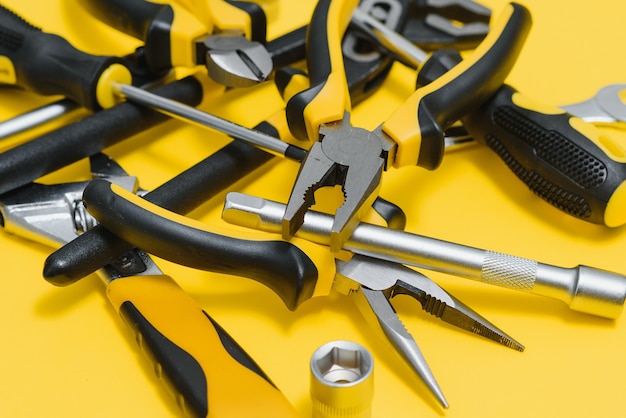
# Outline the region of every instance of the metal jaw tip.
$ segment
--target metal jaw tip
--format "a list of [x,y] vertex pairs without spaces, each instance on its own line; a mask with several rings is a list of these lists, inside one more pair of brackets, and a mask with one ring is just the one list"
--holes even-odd
[[[426,276],[401,264],[362,256],[356,255],[347,263],[337,270],[343,274],[369,288],[382,291],[389,300],[399,294],[409,295],[421,304],[423,310],[454,326],[471,332],[518,351],[524,351],[524,346],[509,336],[500,329],[446,291]],[[352,265],[348,273],[348,267],[351,263]]]
[[357,226],[364,212],[370,209],[378,194],[385,162],[380,137],[376,134],[360,128],[351,127],[344,118],[344,122],[325,125],[319,130],[324,139],[314,144],[302,164],[288,202],[282,221],[283,235],[285,239],[291,238],[303,223],[305,213],[315,202],[315,192],[322,187],[340,185],[345,196],[343,203],[336,211],[330,235],[330,247],[333,252],[339,251]]
[[620,92],[626,89],[626,84],[615,84],[603,87],[597,92],[595,96],[585,101],[560,107],[565,111],[588,122],[595,123],[609,123],[626,122],[626,106],[620,97]]
[[448,405],[415,340],[406,329],[388,300],[399,293],[411,296],[419,302],[424,310],[450,324],[477,334],[519,351],[523,351],[524,347],[492,324],[452,296],[427,277],[401,264],[359,255],[355,255],[348,263],[337,259],[337,283],[335,289],[352,296],[369,323],[377,325],[400,354],[422,380],[444,407]]
[[273,62],[270,54],[264,46],[259,43],[251,41],[240,35],[234,34],[220,34],[210,36],[204,40],[204,44],[207,49],[206,54],[206,65],[210,77],[221,84],[231,87],[248,87],[267,80],[273,70]]

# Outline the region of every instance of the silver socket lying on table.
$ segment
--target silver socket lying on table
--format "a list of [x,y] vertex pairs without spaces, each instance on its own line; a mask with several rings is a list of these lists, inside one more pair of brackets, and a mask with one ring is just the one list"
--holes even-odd
[[333,341],[323,345],[314,352],[310,360],[311,377],[310,390],[312,401],[312,418],[367,418],[371,416],[371,407],[374,390],[373,368],[374,364],[371,353],[359,344],[347,341]]
[[[611,272],[581,265],[573,268],[563,268],[519,257],[471,247],[366,223],[360,223],[342,249],[359,254],[458,276],[511,289],[549,297],[564,301],[572,310],[614,319],[621,315],[626,297],[626,276]],[[274,233],[281,233],[281,225],[285,204],[234,192],[227,195],[222,218],[230,223]],[[303,223],[296,236],[328,246],[333,219],[331,215],[308,210]]]

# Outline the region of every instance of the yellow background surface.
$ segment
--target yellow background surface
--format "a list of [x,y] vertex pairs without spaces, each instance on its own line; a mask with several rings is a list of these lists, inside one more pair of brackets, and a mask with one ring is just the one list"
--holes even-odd
[[[451,327],[422,312],[417,303],[401,296],[393,303],[409,331],[414,335],[451,405],[443,411],[424,387],[366,323],[350,299],[338,295],[310,300],[291,313],[270,290],[251,280],[192,270],[158,259],[161,269],[174,278],[249,352],[304,417],[310,414],[308,359],[317,347],[331,340],[344,339],[359,342],[371,351],[375,360],[375,394],[372,413],[376,417],[625,416],[626,326],[623,317],[613,321],[574,312],[561,302],[433,273],[427,275],[527,347],[523,354]],[[95,274],[67,288],[57,288],[42,280],[42,265],[51,248],[5,233],[0,234],[0,331],[0,416],[5,417],[172,417],[179,412],[137,349],[134,340],[107,301],[101,281]],[[408,231],[569,268],[581,264],[626,273],[626,227],[610,229],[570,218],[534,196],[490,150],[477,146],[447,154],[441,167],[435,173],[411,167],[385,174],[381,195],[401,206],[408,215]],[[581,101],[594,95],[603,85],[626,82],[626,60],[623,56],[625,1],[582,2],[526,0],[534,21],[529,38],[507,82],[531,97],[554,106]],[[173,120],[106,150],[130,173],[139,177],[142,188],[154,188],[228,142],[227,137]],[[71,0],[12,0],[3,2],[45,30],[64,35],[78,47],[93,53],[121,55],[131,51],[138,43],[97,22]],[[246,126],[254,126],[283,105],[272,83],[246,90],[234,90],[202,107]],[[381,90],[353,111],[353,124],[374,129],[412,90],[415,74],[397,64]],[[231,188],[286,202],[298,165],[277,159]],[[306,22],[314,2],[280,0],[270,26],[269,37],[277,36]],[[11,90],[0,90],[0,115],[5,119],[53,100]],[[190,215],[210,223],[220,223],[223,193]],[[85,179],[89,172],[82,162],[45,178],[49,182]],[[34,135],[29,134],[0,142],[3,150]],[[482,1],[496,13],[507,3],[500,0]]]

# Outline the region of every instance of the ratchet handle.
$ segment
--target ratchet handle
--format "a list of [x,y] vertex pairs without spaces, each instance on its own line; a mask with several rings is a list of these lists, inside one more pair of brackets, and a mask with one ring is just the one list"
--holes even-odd
[[113,82],[128,84],[132,82],[131,73],[119,58],[107,56],[96,56],[79,51],[66,40],[60,36],[44,32],[32,25],[10,10],[0,5],[0,83],[12,85],[43,95],[61,95],[92,111],[110,107],[118,102],[110,87]]
[[240,238],[235,236],[237,231],[229,229],[220,233],[215,226],[210,231],[204,224],[166,210],[104,180],[95,179],[84,189],[83,198],[87,210],[103,225],[112,232],[132,244],[159,257],[188,267],[251,278],[269,287],[280,297],[289,309],[294,310],[304,301],[312,297],[316,286],[319,272],[323,272],[305,252],[290,242],[277,240],[268,240],[265,234],[258,240],[246,239],[252,235],[247,233]]
[[504,10],[493,25],[489,33],[474,53],[437,79],[425,86],[417,89],[401,107],[382,124],[382,131],[398,145],[393,167],[416,165],[431,170],[437,168],[442,161],[445,145],[443,131],[453,123],[491,97],[503,83],[516,61],[531,26],[531,17],[528,9],[518,3],[510,3]]
[[463,119],[464,126],[475,139],[485,142],[532,191],[550,204],[571,215],[589,222],[615,227],[626,223],[626,152],[616,143],[592,125],[559,109],[535,102],[508,86],[503,86],[494,97]]
[[190,67],[200,64],[204,56],[195,52],[195,43],[207,33],[207,28],[188,11],[184,8],[172,3],[165,4],[155,3],[143,0],[80,0],[82,5],[95,17],[112,28],[144,42],[143,50],[145,55],[146,65],[151,72],[159,73],[177,66]]
[[174,397],[186,416],[201,417],[213,416],[228,417],[255,416],[262,409],[272,416],[295,417],[297,412],[254,361],[225,330],[218,325],[174,280],[165,275],[125,277],[111,282],[107,288],[107,296],[124,321],[132,331],[142,352],[152,363],[157,376]]

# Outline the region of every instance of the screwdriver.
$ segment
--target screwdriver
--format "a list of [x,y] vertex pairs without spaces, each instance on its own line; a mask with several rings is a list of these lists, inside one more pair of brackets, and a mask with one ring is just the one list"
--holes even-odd
[[[5,139],[41,125],[80,109],[80,105],[68,98],[64,98],[7,120],[0,122],[0,139]],[[305,55],[305,35],[307,27],[303,26],[265,43],[265,47],[272,58],[274,68],[280,68],[303,59]],[[162,82],[167,73],[163,72],[154,73],[146,68],[142,57],[143,53],[140,48],[134,53],[124,57],[124,63],[130,68],[133,78],[133,84],[145,88],[155,81]],[[379,72],[373,62],[372,73]],[[371,80],[364,78],[363,84]],[[362,65],[362,59],[356,65]],[[361,59],[358,55],[355,59]]]
[[[460,119],[473,139],[487,144],[526,185],[538,196],[565,213],[589,222],[614,227],[626,224],[626,151],[615,141],[591,124],[560,109],[538,102],[523,95],[510,86],[504,84],[489,100]],[[423,53],[400,35],[383,26],[366,14],[356,10],[352,21],[368,35],[399,57],[401,61],[413,68],[418,68],[424,57]],[[435,60],[428,60],[418,73],[418,85],[425,85],[433,81],[463,60],[458,52],[448,49],[435,52],[441,56],[440,65],[431,65]]]
[[[10,75],[6,78],[15,85],[43,95],[61,94],[92,110],[108,108],[120,102],[122,96],[154,107],[158,105],[172,109],[180,107],[177,103],[132,86],[132,74],[121,60],[114,57],[95,56],[78,50],[60,36],[43,32],[6,8],[0,6],[0,29],[4,34],[3,41],[0,47],[0,54],[8,58],[4,65],[4,70]],[[282,156],[289,155],[290,146],[268,135],[260,134],[248,135],[247,139],[266,150]],[[243,131],[236,125],[217,117],[211,117],[212,122],[227,133],[240,137]],[[192,119],[195,109],[189,108],[185,112],[188,118]]]

